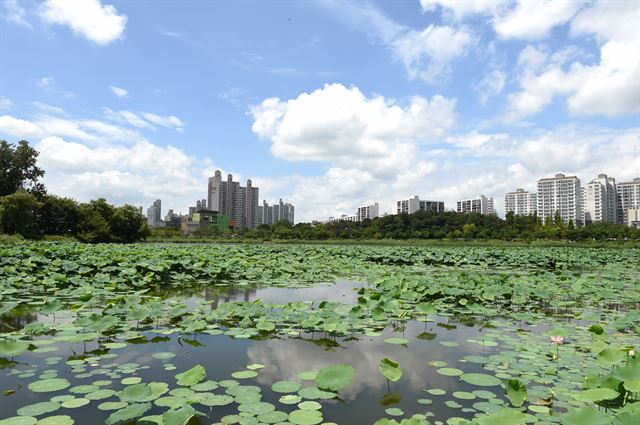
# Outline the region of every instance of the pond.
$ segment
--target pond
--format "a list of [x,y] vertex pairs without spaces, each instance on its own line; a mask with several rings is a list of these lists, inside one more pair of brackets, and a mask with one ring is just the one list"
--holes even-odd
[[[0,314],[0,424],[199,424],[318,423],[361,424],[404,422],[415,424],[590,423],[637,424],[640,363],[637,359],[639,275],[637,251],[610,251],[532,250],[512,252],[494,249],[396,249],[369,247],[258,247],[254,246],[130,247],[32,244],[19,247],[0,247],[4,255],[0,275],[3,280]],[[183,263],[184,250],[213,260]],[[264,263],[248,261],[259,252]],[[550,268],[547,257],[555,257],[556,264]],[[524,260],[516,269],[512,257]]]

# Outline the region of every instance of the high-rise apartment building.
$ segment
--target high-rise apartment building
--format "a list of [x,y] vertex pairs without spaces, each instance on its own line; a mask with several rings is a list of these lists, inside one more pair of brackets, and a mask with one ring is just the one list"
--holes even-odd
[[505,195],[505,213],[512,212],[516,215],[524,215],[524,216],[535,213],[537,210],[537,193],[528,192],[521,188],[519,188],[514,192],[510,192]]
[[284,203],[281,198],[278,204],[270,205],[264,200],[262,205],[257,207],[258,212],[259,224],[273,224],[279,221],[284,220],[294,224],[294,218],[295,210],[294,206],[289,203]]
[[373,219],[379,217],[379,205],[376,201],[374,204],[359,207],[356,214],[358,221],[363,221],[366,219]]
[[396,210],[397,214],[412,214],[419,211],[444,212],[444,202],[440,201],[422,200],[416,195],[412,198],[405,200],[397,201],[397,208]]
[[156,199],[151,206],[147,208],[147,219],[149,227],[156,227],[160,226],[160,223],[162,219],[161,212],[161,199]]
[[486,197],[485,195],[480,195],[478,198],[465,200],[457,201],[457,207],[456,211],[459,213],[477,213],[487,215],[495,214],[494,202],[494,198],[490,197]]
[[539,179],[537,183],[537,208],[538,216],[543,219],[553,218],[557,211],[564,223],[568,223],[571,219],[575,225],[581,225],[583,220],[582,203],[582,195],[580,179],[575,176],[566,176],[562,173],[558,173],[553,177]]
[[622,182],[617,184],[617,206],[618,222],[629,225],[629,209],[640,208],[640,177],[636,177],[633,181],[627,182]]
[[615,223],[618,221],[617,206],[617,191],[615,179],[604,174],[599,174],[597,178],[586,184],[582,189],[582,205],[584,217],[583,224],[589,224],[595,222],[606,222]]
[[243,187],[237,182],[233,181],[232,174],[228,174],[226,181],[222,180],[221,172],[216,170],[214,176],[209,178],[208,185],[208,198],[206,203],[208,206],[208,210],[220,212],[234,221],[237,228],[253,228],[259,225],[258,208],[259,189],[252,186],[251,180],[247,180],[247,186]]

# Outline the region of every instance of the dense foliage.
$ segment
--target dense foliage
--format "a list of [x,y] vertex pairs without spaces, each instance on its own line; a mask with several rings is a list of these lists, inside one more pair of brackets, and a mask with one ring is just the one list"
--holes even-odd
[[[467,248],[225,245],[89,245],[73,243],[32,243],[0,246],[0,314],[6,327],[0,330],[0,382],[16,382],[11,401],[0,398],[0,421],[7,416],[7,424],[36,423],[36,417],[53,413],[62,423],[71,425],[78,412],[91,412],[92,423],[121,423],[186,424],[280,423],[317,424],[322,422],[361,423],[326,417],[325,408],[346,414],[352,409],[346,392],[355,380],[375,383],[375,376],[362,376],[363,365],[371,361],[384,386],[422,379],[419,371],[429,369],[433,379],[421,382],[417,390],[398,396],[391,392],[366,407],[383,411],[378,425],[396,424],[427,425],[431,420],[460,425],[588,424],[615,425],[634,424],[640,412],[640,361],[637,354],[640,342],[640,250],[545,248]],[[235,349],[263,344],[270,349],[293,340],[326,347],[328,359],[364,343],[368,349],[337,361],[298,369],[299,358],[285,357],[285,369],[274,369],[270,355],[242,370],[228,370],[216,357],[225,341],[233,341]],[[212,304],[211,294],[221,287],[242,288],[269,287],[298,288],[349,278],[358,295],[350,301],[317,299],[270,302],[242,299]],[[446,357],[423,357],[405,364],[406,354],[425,343],[432,353],[437,346],[448,349]],[[374,342],[389,347],[384,356],[373,350]],[[194,303],[193,296],[201,288],[209,297]],[[145,355],[131,354],[143,346],[149,347]],[[323,402],[336,397],[341,403]]]
[[105,199],[93,200],[87,203],[79,203],[72,199],[59,197],[47,193],[43,184],[37,180],[44,175],[44,171],[36,166],[38,153],[23,140],[15,147],[3,140],[0,143],[0,233],[18,235],[31,239],[37,239],[47,235],[52,235],[74,237],[83,242],[134,242],[146,238],[150,233],[146,219],[134,206],[128,205],[116,207],[107,203]]
[[[280,239],[285,240],[328,240],[433,239],[468,239],[527,240],[543,239],[550,240],[610,240],[640,239],[640,230],[621,225],[606,223],[598,223],[576,228],[571,222],[565,224],[558,218],[547,220],[543,223],[536,215],[524,216],[517,216],[509,212],[504,220],[494,215],[483,215],[475,213],[461,214],[454,212],[435,213],[431,212],[418,212],[413,214],[390,215],[360,222],[342,221],[327,223],[301,223],[294,225],[284,221],[271,225],[264,225],[254,229],[236,231],[235,236],[258,240]],[[157,236],[170,237],[170,231],[164,231]]]

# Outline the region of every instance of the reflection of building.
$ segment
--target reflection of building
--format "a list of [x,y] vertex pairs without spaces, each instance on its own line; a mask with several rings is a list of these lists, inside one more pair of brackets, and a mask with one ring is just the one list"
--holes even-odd
[[201,210],[187,216],[183,216],[181,222],[181,226],[180,226],[182,233],[187,234],[193,233],[200,229],[210,229],[214,231],[224,232],[229,229],[229,220],[227,216],[216,211]]
[[457,213],[477,213],[487,215],[495,214],[494,204],[494,200],[492,197],[488,198],[484,195],[480,195],[478,198],[465,200],[457,201]]
[[640,208],[640,177],[639,177],[630,182],[622,182],[617,184],[617,202],[618,222],[629,225],[629,209],[636,208]]
[[278,204],[270,205],[264,200],[262,205],[257,207],[259,224],[265,224],[270,225],[282,220],[287,221],[292,224],[294,224],[294,213],[295,211],[294,206],[289,203],[283,203],[282,199],[280,199]]
[[235,222],[237,227],[242,228],[252,228],[257,227],[259,222],[258,213],[258,203],[259,189],[252,186],[251,180],[247,180],[247,186],[243,187],[237,182],[233,181],[232,174],[228,174],[226,182],[222,180],[221,172],[217,169],[214,176],[209,178],[208,185],[208,201],[207,203],[209,210],[219,212],[225,215]]
[[597,178],[586,184],[582,189],[582,205],[584,217],[584,223],[586,224],[605,221],[611,223],[616,223],[618,218],[617,209],[617,204],[616,183],[614,177],[609,177],[605,174],[599,174]]
[[161,200],[157,199],[147,210],[147,218],[149,226],[154,227],[159,227],[161,222]]
[[248,302],[255,298],[257,291],[254,289],[239,289],[235,287],[227,287],[223,289],[205,289],[204,294],[204,300],[210,301],[211,309],[216,309],[221,304],[234,301],[241,301]]
[[374,204],[358,207],[356,216],[358,221],[363,221],[366,219],[373,219],[379,217],[379,205],[376,201]]
[[568,223],[571,219],[575,225],[581,225],[583,217],[582,208],[582,196],[580,179],[575,176],[566,176],[562,173],[558,173],[553,177],[539,179],[537,183],[537,208],[538,216],[543,219],[553,218],[557,211],[564,223]]
[[416,195],[412,198],[404,200],[397,201],[396,214],[412,214],[421,211],[444,212],[444,202],[440,201],[422,200]]
[[514,192],[510,192],[505,195],[505,213],[512,212],[516,215],[520,215],[524,216],[532,214],[537,211],[537,193],[528,192],[520,188]]

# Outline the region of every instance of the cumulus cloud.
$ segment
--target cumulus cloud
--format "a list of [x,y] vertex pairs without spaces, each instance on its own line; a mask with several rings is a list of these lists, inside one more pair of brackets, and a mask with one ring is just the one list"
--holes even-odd
[[47,23],[67,26],[76,34],[81,36],[98,45],[106,45],[122,37],[127,21],[127,16],[120,14],[113,5],[104,5],[98,0],[77,0],[73,1],[61,0],[47,0],[40,9],[39,13],[42,20]]
[[[484,194],[495,197],[496,203],[501,209],[504,194],[519,187],[534,189],[537,179],[560,172],[576,174],[585,180],[605,171],[620,179],[633,178],[633,149],[638,128],[620,130],[569,125],[547,130],[529,129],[523,134],[469,132],[455,133],[454,101],[436,95],[431,99],[415,98],[403,105],[380,96],[366,96],[357,88],[333,84],[288,100],[273,98],[265,100],[251,109],[254,133],[270,141],[272,155],[288,161],[310,161],[328,165],[326,171],[320,176],[292,175],[275,178],[254,178],[257,183],[265,183],[260,196],[275,198],[282,196],[296,205],[297,221],[307,221],[354,213],[357,207],[373,201],[380,202],[382,211],[395,212],[395,202],[417,194],[424,199],[442,200],[448,208],[453,208],[457,200]],[[536,54],[531,50],[522,60],[535,60]]]
[[129,94],[127,90],[123,88],[115,86],[110,86],[109,88],[113,94],[122,99],[129,97]]
[[394,40],[392,44],[395,54],[406,68],[409,78],[419,78],[427,82],[434,83],[450,74],[451,70],[450,63],[455,59],[462,56],[472,43],[471,33],[465,28],[455,28],[448,26],[438,26],[430,25],[422,31],[412,30]]
[[170,146],[158,146],[144,140],[128,145],[89,146],[54,136],[50,136],[42,139],[35,147],[40,152],[38,163],[46,171],[44,182],[51,192],[84,201],[102,196],[117,204],[129,203],[145,206],[154,199],[161,197],[165,206],[182,212],[196,199],[201,198],[206,188],[206,180],[193,171],[199,161],[189,156],[183,150]]
[[410,79],[418,78],[430,84],[434,84],[446,79],[451,71],[451,63],[465,54],[472,45],[473,36],[468,28],[443,25],[430,25],[422,30],[415,30],[396,22],[388,17],[373,5],[368,3],[353,3],[328,0],[320,3],[333,13],[336,18],[350,27],[363,32],[373,37],[375,41],[381,43],[391,50],[394,59],[402,63]]

